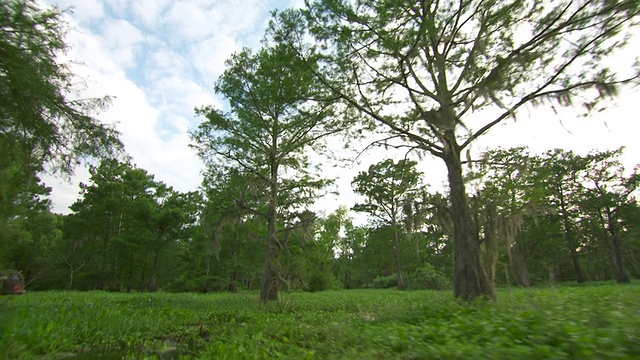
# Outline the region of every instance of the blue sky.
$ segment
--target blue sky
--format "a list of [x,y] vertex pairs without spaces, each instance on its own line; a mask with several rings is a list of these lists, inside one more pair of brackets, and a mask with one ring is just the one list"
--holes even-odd
[[[114,95],[112,106],[97,117],[105,122],[114,124],[121,133],[126,150],[136,164],[179,191],[195,190],[201,182],[202,163],[188,146],[189,140],[187,131],[196,127],[200,119],[194,117],[193,107],[204,105],[223,106],[224,100],[213,94],[213,84],[224,69],[224,61],[234,52],[244,47],[257,48],[272,10],[302,5],[302,0],[46,0],[62,9],[73,8],[66,16],[71,28],[66,39],[72,50],[61,60],[78,62],[71,69],[87,84],[75,97]],[[570,110],[564,110],[558,115],[549,110],[528,108],[518,113],[518,121],[509,120],[498,126],[470,148],[475,155],[490,147],[529,146],[534,153],[557,147],[585,153],[594,148],[607,149],[627,146],[625,160],[630,167],[640,162],[640,143],[637,139],[639,114],[634,105],[640,98],[639,92],[625,92],[608,111],[587,119],[579,118]],[[356,198],[350,190],[351,178],[371,164],[382,160],[389,152],[371,151],[347,169],[326,168],[325,174],[338,178],[338,186],[341,196],[322,199],[318,207],[331,209],[339,205],[351,206]],[[65,213],[78,196],[78,181],[88,182],[88,174],[85,168],[79,168],[71,180],[45,176],[44,180],[53,190],[54,211]],[[439,161],[426,160],[420,166],[435,189],[440,189],[446,178],[444,167]]]
[[[267,1],[261,0],[196,0],[192,1],[152,0],[129,1],[121,0],[48,0],[50,4],[69,10],[66,17],[71,27],[66,39],[72,50],[61,60],[79,62],[71,68],[87,84],[77,97],[113,95],[113,102],[109,109],[97,117],[107,123],[115,123],[122,136],[125,148],[136,164],[180,191],[194,190],[200,183],[201,162],[188,146],[189,142],[187,131],[196,127],[199,120],[194,115],[194,107],[205,105],[222,106],[223,100],[213,94],[213,84],[224,69],[224,61],[234,52],[244,47],[257,48],[272,10],[301,5],[302,1],[294,0]],[[88,181],[87,169],[79,168],[69,184],[63,179],[45,178],[46,183],[53,187],[54,211],[67,212],[67,208],[77,197],[79,181]]]

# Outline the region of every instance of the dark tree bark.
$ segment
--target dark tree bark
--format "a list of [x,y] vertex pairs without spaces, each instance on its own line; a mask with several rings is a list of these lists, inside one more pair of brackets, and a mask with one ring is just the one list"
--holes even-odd
[[532,287],[532,281],[528,267],[526,257],[524,252],[518,244],[511,249],[511,255],[513,266],[517,280],[520,285],[524,287]]
[[616,224],[615,217],[610,209],[606,209],[606,213],[608,225],[608,231],[611,236],[607,238],[609,238],[612,262],[614,273],[617,283],[630,283],[630,280],[624,267],[623,262],[619,236],[618,235],[618,225]]
[[444,149],[444,160],[448,170],[448,179],[450,190],[451,211],[453,220],[454,272],[453,276],[454,296],[467,300],[472,300],[480,296],[495,300],[496,296],[494,286],[489,280],[484,268],[481,257],[480,245],[472,225],[473,223],[462,174],[462,167],[459,147],[455,141],[455,134],[451,131],[446,131],[445,136],[446,145]]
[[260,301],[278,300],[278,271],[275,267],[275,263],[277,258],[278,244],[277,212],[278,200],[278,164],[275,158],[276,150],[278,146],[276,137],[274,137],[272,146],[270,167],[271,171],[270,177],[269,206],[267,213],[268,230],[267,245],[267,249],[265,257],[265,268],[261,284]]
[[611,239],[612,249],[612,257],[614,269],[616,280],[619,283],[630,283],[629,277],[624,267],[623,262],[621,249],[619,239],[616,233]]
[[577,283],[584,283],[585,279],[581,268],[577,251],[577,246],[568,214],[566,208],[564,196],[562,189],[560,191],[560,199],[561,215],[563,220],[563,224],[565,229],[565,236],[572,260]]
[[[267,242],[267,249],[265,257],[265,266],[263,276],[261,283],[260,301],[267,301],[278,300],[278,280],[277,269],[275,269],[274,264],[277,258],[277,240],[274,233],[269,235]],[[271,223],[270,225],[270,234],[271,232]]]

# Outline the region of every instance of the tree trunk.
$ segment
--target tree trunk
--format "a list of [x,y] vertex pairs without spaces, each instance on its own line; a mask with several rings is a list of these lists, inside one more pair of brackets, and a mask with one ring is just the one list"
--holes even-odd
[[[486,258],[485,269],[489,280],[491,284],[495,284],[495,282],[497,271],[497,265],[499,254],[498,241],[497,243],[496,235],[495,216],[494,205],[490,203],[486,209],[486,219],[484,225],[484,236],[483,240]],[[478,211],[476,207],[473,213],[474,225],[473,229],[475,234],[479,233],[479,226]]]
[[521,286],[526,287],[532,287],[532,281],[524,252],[517,243],[511,250],[511,257],[515,274],[518,282]]
[[480,246],[474,233],[469,205],[462,175],[462,165],[460,159],[460,150],[455,141],[455,135],[453,130],[446,130],[445,135],[446,142],[443,154],[443,159],[447,166],[450,191],[451,211],[453,220],[454,272],[453,276],[454,296],[466,300],[472,300],[480,296],[495,300],[496,296],[493,284],[489,280],[482,264]]
[[584,283],[585,279],[579,262],[579,258],[576,250],[577,246],[566,209],[566,207],[563,194],[561,189],[560,196],[560,205],[562,214],[563,224],[565,228],[565,233],[567,244],[569,248],[573,264],[576,280],[579,283]]
[[619,241],[617,234],[611,238],[612,246],[612,256],[615,274],[617,283],[630,283],[630,280],[624,268],[622,257],[622,254]]
[[74,276],[75,272],[80,270],[81,269],[82,269],[85,264],[85,261],[83,260],[82,264],[76,269],[75,270],[73,264],[66,259],[63,255],[63,259],[65,263],[69,266],[70,270],[70,275],[68,287],[68,290],[72,290],[73,286]]
[[155,254],[153,266],[152,273],[149,285],[149,291],[153,292],[157,290],[157,271],[159,260],[160,250],[158,249],[159,250],[155,250]]
[[110,291],[116,291],[117,288],[119,292],[119,287],[117,283],[117,276],[118,254],[116,251],[111,267],[111,272],[109,278],[109,282],[106,288]]
[[69,281],[68,290],[72,290],[73,284],[74,274],[74,270],[72,266],[70,268],[70,277]]
[[107,276],[108,278],[107,269],[107,257],[109,249],[110,242],[111,226],[111,213],[107,211],[107,221],[106,232],[104,240],[103,239],[104,244],[104,248],[101,261],[99,277],[99,287],[101,290],[105,290],[107,286]]
[[617,226],[615,223],[615,220],[611,213],[611,211],[607,208],[607,217],[609,232],[611,234],[610,241],[611,245],[611,249],[612,263],[614,268],[614,272],[617,283],[630,283],[630,280],[624,268],[620,243]]
[[403,272],[403,268],[400,253],[400,244],[399,237],[396,222],[394,218],[393,223],[394,235],[396,263],[397,267],[397,286],[398,290],[406,290],[406,285],[404,281]]
[[[277,269],[274,267],[277,256],[277,247],[278,243],[277,234],[277,214],[278,178],[278,166],[274,155],[272,155],[271,164],[270,190],[269,197],[269,207],[267,213],[268,228],[267,249],[265,257],[265,267],[263,277],[261,283],[260,302],[278,300],[278,278]],[[274,136],[273,153],[277,147]]]
[[267,242],[267,250],[265,258],[265,267],[263,277],[261,282],[260,301],[265,301],[278,300],[278,282],[277,269],[274,268],[274,263],[277,257],[277,239],[275,238],[276,234],[271,232],[271,224],[269,225],[270,233]]
[[141,275],[138,287],[141,290],[143,290],[145,281],[144,281],[146,273],[146,269],[148,258],[149,252],[149,248],[147,248],[145,252],[145,256],[141,273]]

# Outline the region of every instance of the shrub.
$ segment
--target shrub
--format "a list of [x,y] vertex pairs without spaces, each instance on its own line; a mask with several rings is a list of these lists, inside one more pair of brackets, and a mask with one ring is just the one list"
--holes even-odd
[[451,279],[436,269],[430,263],[425,263],[423,266],[412,272],[408,273],[406,278],[407,288],[415,290],[421,289],[442,290],[450,289],[452,285],[451,283]]
[[372,284],[373,287],[379,289],[384,289],[397,287],[397,273],[396,275],[395,273],[388,276],[377,276],[377,277],[373,279]]

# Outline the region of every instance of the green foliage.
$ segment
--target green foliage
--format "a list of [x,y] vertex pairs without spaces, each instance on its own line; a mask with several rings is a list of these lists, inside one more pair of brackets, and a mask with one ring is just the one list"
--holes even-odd
[[[628,66],[613,66],[612,60],[622,61],[622,49],[629,49],[640,14],[639,2],[633,0],[592,2],[588,0],[544,2],[534,0],[492,1],[466,0],[439,2],[315,0],[306,2],[305,7],[276,14],[269,29],[279,43],[294,49],[307,63],[315,65],[320,58],[321,65],[313,68],[315,79],[345,104],[349,112],[359,114],[352,119],[355,128],[383,132],[376,144],[430,154],[443,160],[448,170],[450,210],[453,225],[454,291],[460,298],[495,297],[492,286],[495,270],[487,277],[482,269],[481,253],[462,174],[462,151],[497,125],[509,118],[515,119],[519,110],[529,105],[547,104],[552,107],[582,105],[588,114],[602,108],[601,102],[616,95],[620,85],[640,82],[640,69],[636,66],[628,73]],[[476,116],[483,109],[494,116]],[[634,59],[624,59],[630,65]]]
[[425,263],[414,271],[407,274],[407,278],[408,288],[414,290],[422,289],[439,290],[446,290],[451,289],[452,286],[450,277],[446,276],[436,269],[429,263]]
[[580,282],[615,278],[621,282],[628,282],[628,268],[636,269],[636,241],[634,236],[638,211],[636,194],[638,183],[637,170],[625,169],[620,160],[624,150],[596,151],[583,155],[555,148],[539,155],[530,155],[526,148],[488,150],[479,160],[471,162],[467,178],[477,191],[472,200],[476,230],[488,255],[492,249],[490,273],[498,284],[515,284],[529,286],[533,283],[550,283],[573,280]]
[[[128,290],[135,289],[157,290],[162,284],[162,277],[174,279],[175,275],[172,270],[176,260],[173,253],[180,250],[191,236],[196,220],[200,198],[198,193],[180,193],[160,182],[154,181],[154,176],[126,161],[122,162],[112,159],[105,159],[97,166],[90,166],[90,183],[81,185],[82,197],[72,205],[73,213],[64,219],[64,240],[56,243],[54,255],[68,275],[67,286],[55,288]],[[74,282],[76,272],[78,276]]]
[[29,293],[2,303],[0,353],[6,358],[64,358],[78,356],[129,358],[253,358],[257,359],[296,358],[322,359],[331,358],[370,359],[374,358],[505,359],[635,358],[640,356],[640,319],[635,315],[640,309],[637,302],[640,291],[639,284],[622,286],[604,285],[502,290],[499,303],[477,302],[468,305],[455,300],[449,292],[436,291],[357,290],[314,293],[295,292],[283,293],[279,302],[260,304],[252,291],[235,294],[154,294],[89,292]]
[[[198,153],[208,168],[208,174],[218,177],[224,173],[222,204],[215,204],[216,198],[210,198],[213,216],[206,219],[216,233],[227,218],[245,216],[261,217],[265,221],[266,235],[266,253],[261,300],[277,300],[278,284],[283,278],[282,266],[277,258],[289,228],[308,227],[301,218],[299,223],[294,220],[296,209],[303,208],[313,202],[314,198],[330,181],[322,178],[310,162],[308,156],[313,151],[326,151],[326,144],[323,139],[342,130],[341,117],[335,116],[333,103],[328,97],[326,89],[312,81],[313,73],[297,54],[286,46],[273,45],[261,48],[255,54],[245,49],[233,55],[227,62],[225,71],[216,83],[215,90],[229,100],[231,112],[227,114],[208,105],[195,111],[206,118],[191,135]],[[233,196],[241,186],[252,190],[239,197]],[[205,184],[220,187],[209,179],[205,179]],[[265,44],[271,43],[267,37]]]
[[40,181],[39,174],[44,171],[70,173],[86,157],[99,157],[112,154],[122,147],[115,130],[94,118],[94,112],[105,108],[109,99],[73,99],[77,91],[78,81],[67,64],[61,62],[67,50],[64,40],[67,26],[60,11],[32,0],[9,0],[0,2],[0,233],[0,267],[11,267],[19,269],[24,273],[28,284],[45,274],[55,276],[58,257],[54,249],[61,240],[61,231],[55,215],[50,213],[50,202],[46,198],[51,190]]
[[372,281],[372,287],[378,289],[389,289],[395,287],[397,287],[397,282],[398,278],[396,273],[386,276],[379,276],[375,277]]
[[[357,175],[352,182],[355,192],[367,196],[364,204],[357,204],[352,208],[357,211],[369,213],[375,221],[391,227],[393,231],[394,246],[396,262],[397,284],[399,289],[405,289],[403,270],[402,248],[400,240],[400,226],[409,215],[405,209],[412,209],[416,190],[420,183],[420,173],[416,169],[417,162],[405,159],[395,162],[391,159],[387,159],[377,164],[371,165],[367,172],[362,172]],[[408,231],[413,230],[409,227]]]
[[[44,7],[32,0],[11,0],[0,3],[0,90],[3,100],[0,106],[0,150],[4,155],[0,175],[18,175],[17,170],[5,168],[4,159],[12,159],[15,166],[27,169],[33,166],[38,170],[47,162],[57,169],[70,172],[81,158],[87,156],[103,156],[120,145],[116,132],[89,115],[94,110],[104,108],[108,99],[73,100],[66,97],[74,91],[75,79],[68,66],[58,61],[68,48],[63,39],[67,27],[59,10]],[[2,182],[14,180],[2,177]]]
[[420,182],[421,173],[416,168],[418,162],[409,160],[402,160],[395,162],[391,159],[387,159],[369,167],[368,171],[359,173],[352,182],[355,192],[366,197],[366,202],[362,204],[355,204],[354,210],[368,213],[373,216],[376,221],[381,221],[382,223],[394,226],[401,221],[402,215],[403,203],[408,200],[410,193],[416,190]]

